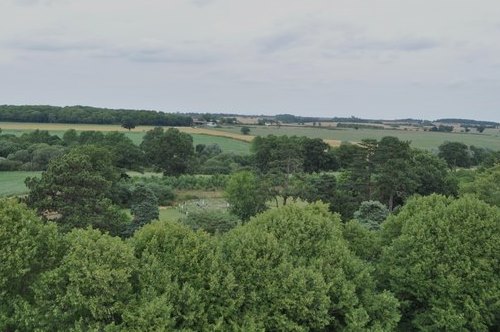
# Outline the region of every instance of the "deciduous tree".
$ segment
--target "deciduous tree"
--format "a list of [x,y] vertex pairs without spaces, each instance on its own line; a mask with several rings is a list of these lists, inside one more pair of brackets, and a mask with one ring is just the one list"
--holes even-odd
[[497,330],[500,326],[500,285],[499,281],[500,269],[498,262],[500,251],[500,213],[497,207],[490,206],[476,198],[470,197],[454,199],[436,195],[411,199],[398,214],[391,216],[383,225],[383,241],[388,244],[383,253],[381,263],[381,274],[387,282],[386,287],[390,288],[404,304],[401,330],[470,330],[478,331]]
[[256,214],[266,209],[266,196],[256,176],[252,172],[246,171],[233,174],[226,185],[225,194],[226,198],[230,206],[230,211],[241,219],[245,221]]
[[145,153],[146,159],[151,163],[161,169],[165,175],[178,175],[186,173],[194,155],[193,139],[189,134],[183,133],[174,128],[170,128],[165,131],[161,128],[156,128],[145,133],[141,147]]

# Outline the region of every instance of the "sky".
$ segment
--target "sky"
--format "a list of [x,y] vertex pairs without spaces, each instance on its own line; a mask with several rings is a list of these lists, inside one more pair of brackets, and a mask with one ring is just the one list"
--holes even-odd
[[500,0],[170,0],[0,0],[0,104],[84,105],[115,108],[151,109],[169,112],[207,112],[247,114],[291,114],[307,116],[352,116],[381,119],[412,118],[420,119],[467,118],[500,122]]

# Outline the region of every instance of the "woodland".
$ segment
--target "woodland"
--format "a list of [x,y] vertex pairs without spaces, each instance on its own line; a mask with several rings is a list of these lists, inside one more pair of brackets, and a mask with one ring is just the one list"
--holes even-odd
[[[226,154],[217,144],[194,144],[191,136],[174,128],[155,128],[146,133],[140,145],[136,145],[123,133],[67,130],[62,137],[40,130],[18,135],[0,134],[0,170],[42,170],[41,175],[26,179],[28,195],[0,199],[0,331],[446,331],[494,331],[500,329],[500,152],[449,141],[438,147],[438,154],[410,147],[410,143],[391,136],[332,148],[321,139],[293,136],[258,136],[252,141],[250,155]],[[176,189],[191,188],[223,191],[227,211],[208,208],[176,219],[159,220],[159,208],[177,203]],[[130,177],[130,171],[162,173],[154,177]]]

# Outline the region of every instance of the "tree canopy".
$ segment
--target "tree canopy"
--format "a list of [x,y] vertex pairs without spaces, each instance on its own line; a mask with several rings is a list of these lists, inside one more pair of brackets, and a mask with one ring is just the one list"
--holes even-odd
[[163,171],[165,175],[179,175],[187,172],[194,155],[194,149],[192,136],[181,132],[175,128],[170,128],[166,130],[158,127],[151,130],[146,133],[141,144],[141,149],[144,151],[146,159],[151,163]]
[[422,330],[465,330],[486,331],[500,327],[500,285],[499,281],[500,269],[498,262],[500,255],[500,211],[473,197],[454,199],[436,195],[411,199],[399,214],[391,216],[383,226],[382,240],[388,244],[384,249],[381,260],[381,272],[388,286],[402,302],[403,321],[400,326],[405,330],[411,329]]

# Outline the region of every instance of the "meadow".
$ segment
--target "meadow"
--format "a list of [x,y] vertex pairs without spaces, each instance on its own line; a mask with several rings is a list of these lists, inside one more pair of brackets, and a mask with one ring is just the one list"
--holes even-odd
[[23,181],[28,177],[40,176],[41,172],[23,171],[10,171],[8,172],[0,172],[0,197],[22,195],[27,193],[27,189]]

